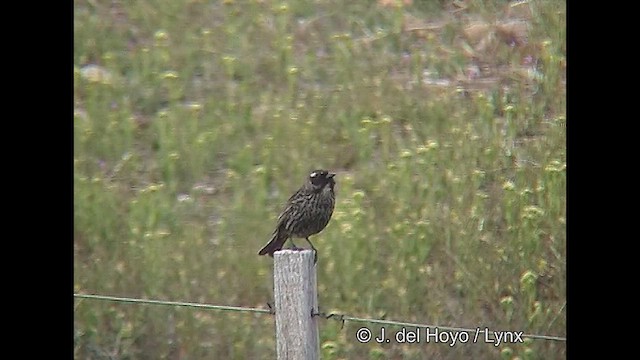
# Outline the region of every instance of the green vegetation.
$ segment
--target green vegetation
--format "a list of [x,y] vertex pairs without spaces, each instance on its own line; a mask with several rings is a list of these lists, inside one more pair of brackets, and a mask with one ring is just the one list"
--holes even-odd
[[[565,2],[533,1],[510,6],[506,1],[424,1],[402,6],[370,1],[180,1],[105,2],[75,1],[74,74],[75,109],[74,126],[74,292],[264,308],[272,298],[272,259],[255,254],[268,239],[284,202],[312,169],[323,167],[337,172],[337,206],[331,223],[313,242],[319,250],[318,277],[320,311],[422,323],[565,336],[566,317],[566,218]],[[274,317],[264,315],[79,300],[75,300],[75,357],[79,359],[263,359],[275,358]],[[320,320],[322,359],[363,359],[492,358],[549,359],[566,357],[565,342],[529,340],[521,344],[377,344],[359,344],[354,334],[361,325],[330,320]]]

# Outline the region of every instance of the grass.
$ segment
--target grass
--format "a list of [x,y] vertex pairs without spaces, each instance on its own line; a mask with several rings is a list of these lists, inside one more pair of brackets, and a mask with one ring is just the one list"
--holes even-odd
[[[75,95],[74,140],[74,285],[77,292],[263,308],[272,298],[272,260],[255,255],[268,239],[282,205],[312,169],[323,167],[337,172],[337,205],[329,226],[313,241],[320,251],[318,266],[319,301],[322,311],[440,325],[566,335],[566,291],[565,2],[530,1],[512,7],[506,2],[416,2],[412,5],[385,6],[383,2],[156,1],[132,2],[75,1],[74,88]],[[75,300],[75,357],[85,359],[120,358],[275,358],[274,319],[268,316]],[[494,346],[487,344],[358,344],[354,335],[360,324],[341,325],[330,320],[321,322],[320,339],[323,359],[381,358],[565,358],[565,343],[540,340]]]

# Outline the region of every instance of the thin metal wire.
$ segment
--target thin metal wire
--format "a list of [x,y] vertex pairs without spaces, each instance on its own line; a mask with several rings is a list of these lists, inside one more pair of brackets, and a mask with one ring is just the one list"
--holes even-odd
[[[373,323],[388,325],[422,328],[436,328],[443,331],[450,331],[472,333],[484,333],[487,329],[478,327],[474,329],[468,328],[452,327],[435,325],[412,323],[402,322],[387,320],[383,320],[360,318],[348,316],[344,316],[342,319],[346,321]],[[562,337],[546,335],[530,334],[522,334],[521,337],[526,338],[561,341],[566,341],[566,337]]]
[[198,303],[182,302],[158,300],[143,299],[108,296],[100,295],[78,294],[74,294],[74,297],[88,299],[112,301],[129,303],[146,304],[154,305],[177,306],[208,309],[232,311],[266,313],[270,313],[270,310],[254,308],[228,306],[214,305]]
[[[98,300],[112,301],[128,303],[156,305],[177,306],[206,309],[232,311],[273,314],[273,309],[269,310],[265,309],[241,307],[215,305],[198,303],[143,299],[99,295],[79,294],[74,293],[74,297],[79,298]],[[486,329],[478,327],[474,329],[468,328],[454,327],[425,324],[412,323],[389,320],[383,320],[353,317],[345,315],[317,313],[312,315],[318,315],[328,319],[333,317],[342,322],[348,321],[364,323],[370,323],[395,326],[401,326],[421,328],[436,328],[439,330],[472,333],[484,332]],[[547,340],[560,341],[566,341],[566,337],[534,334],[522,334],[521,337],[526,338]]]

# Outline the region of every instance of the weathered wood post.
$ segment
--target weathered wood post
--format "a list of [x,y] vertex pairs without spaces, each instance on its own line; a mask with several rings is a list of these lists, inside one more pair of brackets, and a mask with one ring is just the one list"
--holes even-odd
[[275,307],[277,352],[277,359],[281,360],[288,359],[309,359],[314,360],[319,359],[319,336],[316,316],[312,316],[312,312],[318,312],[316,268],[314,262],[314,252],[310,250],[297,251],[287,250],[282,250],[274,253],[274,285]]

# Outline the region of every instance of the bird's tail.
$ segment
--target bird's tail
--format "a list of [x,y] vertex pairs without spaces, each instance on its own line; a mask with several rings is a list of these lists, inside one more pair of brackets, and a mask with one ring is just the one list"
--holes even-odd
[[269,242],[259,251],[258,255],[263,255],[267,254],[272,257],[274,252],[279,250],[281,250],[287,239],[287,236],[283,234],[277,229],[273,234]]

